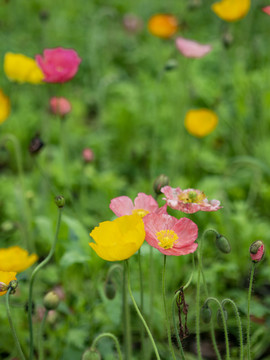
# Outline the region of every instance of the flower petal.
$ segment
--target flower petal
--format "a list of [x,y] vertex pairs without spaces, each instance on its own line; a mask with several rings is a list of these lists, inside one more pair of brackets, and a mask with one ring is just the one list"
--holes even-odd
[[178,249],[188,247],[192,245],[194,243],[198,236],[198,228],[196,224],[194,222],[187,218],[182,218],[173,226],[172,230],[174,230],[178,236],[179,238],[175,244],[174,243],[174,247]]
[[210,45],[205,44],[201,44],[195,41],[187,39],[180,37],[179,36],[176,40],[176,46],[179,51],[180,51],[183,56],[190,58],[200,58],[206,55],[207,54],[212,50],[212,46]]
[[138,193],[138,196],[134,199],[135,209],[142,209],[146,210],[150,212],[153,212],[157,210],[159,206],[158,205],[157,201],[150,195],[146,195],[145,193]]
[[129,197],[125,196],[119,196],[121,197],[117,197],[111,200],[109,208],[116,214],[114,215],[119,216],[130,215],[132,214],[132,210],[134,210],[134,206],[132,201]]

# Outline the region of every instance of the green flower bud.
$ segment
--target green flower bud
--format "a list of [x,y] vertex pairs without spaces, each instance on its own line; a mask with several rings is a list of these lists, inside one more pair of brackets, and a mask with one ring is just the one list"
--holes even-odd
[[[219,327],[223,327],[223,322],[220,308],[217,312],[217,323]],[[225,319],[225,322],[227,322],[228,316],[228,314],[226,310],[224,308],[223,311]]]
[[202,321],[207,324],[210,323],[212,315],[212,311],[211,310],[208,306],[209,305],[203,305],[203,307],[202,307],[200,312]]
[[220,234],[216,235],[216,245],[220,251],[226,254],[230,253],[231,249],[231,247],[229,241],[228,242],[227,238]]
[[178,62],[174,59],[169,59],[165,65],[164,68],[165,71],[169,71],[173,70],[178,66]]
[[110,300],[114,299],[114,298],[116,294],[116,286],[114,281],[110,279],[107,279],[105,283],[104,290],[106,297]]
[[89,348],[91,349],[87,349],[84,353],[82,357],[82,360],[101,360],[101,356],[99,352],[95,349],[93,348]]
[[11,289],[10,294],[15,294],[16,289],[18,285],[18,281],[17,280],[14,280],[10,281],[10,282],[8,286],[8,289]]
[[161,188],[167,185],[169,185],[169,179],[167,175],[161,174],[156,178],[154,182],[153,187],[154,190],[157,195],[161,194]]
[[55,197],[55,202],[58,207],[59,208],[63,208],[65,204],[65,200],[63,196],[60,195]]
[[55,310],[58,306],[60,302],[60,300],[58,296],[55,292],[51,291],[52,292],[47,293],[44,298],[43,301],[44,307],[48,310]]

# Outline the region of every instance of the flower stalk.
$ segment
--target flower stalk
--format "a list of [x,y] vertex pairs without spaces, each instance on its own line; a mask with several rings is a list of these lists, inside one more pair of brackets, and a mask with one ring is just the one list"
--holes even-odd
[[248,295],[247,312],[247,359],[250,360],[251,360],[251,356],[250,341],[250,306],[252,289],[254,276],[255,268],[256,264],[257,263],[253,262],[252,263],[250,278]]
[[119,358],[119,360],[123,360],[122,355],[120,347],[119,342],[116,336],[111,333],[102,333],[96,337],[92,343],[91,348],[94,349],[95,349],[98,342],[99,341],[103,338],[105,337],[109,337],[109,338],[113,339],[113,340],[115,344],[116,348]]

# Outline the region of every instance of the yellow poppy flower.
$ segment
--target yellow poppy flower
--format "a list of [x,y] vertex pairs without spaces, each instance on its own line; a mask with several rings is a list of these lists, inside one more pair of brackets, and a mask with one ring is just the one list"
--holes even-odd
[[0,271],[10,271],[21,272],[25,270],[36,262],[38,258],[36,254],[32,254],[30,256],[27,251],[23,249],[18,246],[12,246],[12,247],[0,249]]
[[142,218],[137,215],[126,215],[118,218],[113,221],[106,221],[99,224],[89,235],[94,239],[95,243],[88,243],[99,256],[103,259],[109,261],[118,261],[127,259],[133,255],[141,246],[145,238],[144,224]]
[[44,76],[43,72],[41,70],[38,66],[35,60],[26,56],[22,54],[6,53],[4,59],[4,71],[6,75],[10,80],[19,82],[20,83],[25,83],[25,82],[34,84],[38,84],[42,83]]
[[[12,272],[0,271],[0,296],[5,295],[7,291],[6,289],[9,284],[12,280],[17,280],[16,277],[16,272]],[[5,291],[2,291],[3,290]]]
[[220,0],[222,1],[217,2],[212,5],[212,10],[214,11],[217,16],[226,21],[231,22],[236,21],[244,17],[245,17],[249,10],[251,5],[251,1],[249,0]]
[[197,137],[203,137],[211,133],[216,127],[218,122],[218,118],[216,114],[212,111],[207,109],[198,109],[196,110],[189,110],[186,115],[185,118],[185,123],[184,123],[186,128],[189,133]]
[[148,29],[151,34],[158,37],[163,38],[169,38],[175,34],[178,29],[178,22],[176,18],[172,15],[166,14],[157,14],[152,16],[148,22]]
[[0,90],[0,124],[4,122],[8,117],[10,113],[10,102],[9,98],[5,95],[1,89]]

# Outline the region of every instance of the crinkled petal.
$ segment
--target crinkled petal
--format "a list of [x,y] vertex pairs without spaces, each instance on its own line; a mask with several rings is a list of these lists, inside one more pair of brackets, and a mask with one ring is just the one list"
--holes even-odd
[[175,231],[178,236],[178,241],[174,244],[174,248],[178,248],[178,249],[182,248],[187,247],[194,243],[198,236],[198,228],[196,224],[194,222],[187,218],[182,218],[173,226],[172,230]]
[[157,201],[150,195],[146,195],[145,193],[138,193],[138,195],[135,199],[134,201],[135,209],[142,209],[146,210],[150,212],[153,212],[157,210],[159,206],[158,205]]
[[117,197],[111,200],[109,208],[114,212],[116,216],[131,215],[133,210],[134,210],[134,206],[132,201],[129,197],[125,196],[119,196],[121,197]]

